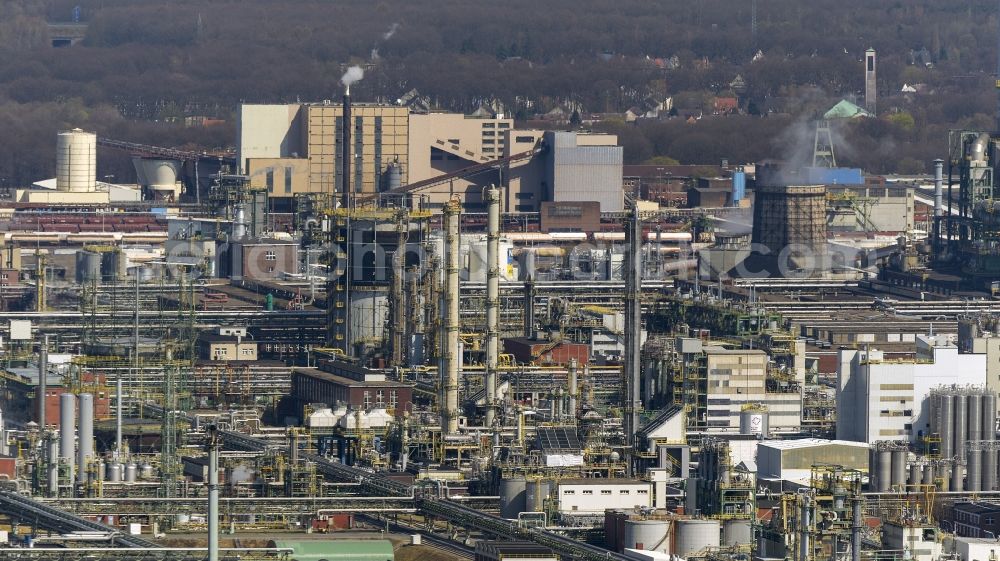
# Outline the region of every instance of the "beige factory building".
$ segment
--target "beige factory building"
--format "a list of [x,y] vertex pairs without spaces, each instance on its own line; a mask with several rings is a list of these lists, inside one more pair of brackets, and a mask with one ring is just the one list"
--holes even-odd
[[[394,105],[356,103],[351,106],[354,125],[352,132],[352,185],[354,193],[373,193],[389,189],[389,167],[398,166],[400,183],[404,185],[421,181],[473,165],[495,160],[507,153],[507,137],[513,126],[513,119],[472,117],[449,113],[411,114],[408,108]],[[243,172],[251,176],[251,185],[268,189],[271,199],[285,199],[289,208],[294,195],[302,193],[338,193],[341,151],[342,103],[267,105],[245,104],[240,108],[238,153]],[[500,180],[495,172],[487,172],[470,181],[457,180],[422,192],[424,204],[440,206],[454,193],[461,194],[471,208],[480,205],[483,186]]]

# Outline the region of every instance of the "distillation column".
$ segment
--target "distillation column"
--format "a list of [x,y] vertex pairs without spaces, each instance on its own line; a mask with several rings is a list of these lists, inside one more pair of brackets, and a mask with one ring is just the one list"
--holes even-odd
[[641,236],[642,228],[637,205],[633,204],[630,218],[626,228],[626,238],[628,246],[628,262],[626,266],[625,331],[625,364],[623,373],[625,394],[623,426],[625,439],[626,453],[629,457],[627,475],[631,476],[634,468],[635,434],[638,428],[638,410],[640,405],[641,347],[641,319],[640,290],[642,261],[641,256]]
[[94,440],[94,395],[90,393],[80,393],[79,398],[79,436],[77,470],[77,481],[81,484],[88,483],[89,476],[88,467],[94,456],[93,446]]
[[209,498],[207,527],[208,533],[208,561],[219,561],[219,478],[218,474],[219,468],[219,453],[220,445],[216,428],[213,424],[209,431],[209,453],[208,488]]
[[60,395],[60,440],[59,455],[60,461],[66,468],[67,477],[66,481],[72,486],[74,470],[75,438],[76,395],[71,393],[64,393]]
[[443,383],[444,397],[442,405],[442,429],[445,435],[453,435],[458,433],[459,425],[459,329],[459,263],[460,251],[459,218],[460,206],[456,200],[450,200],[444,207],[444,223],[446,234],[446,274],[445,299],[446,315],[445,319],[444,378]]
[[571,358],[569,362],[568,371],[568,392],[569,398],[568,409],[568,413],[574,423],[576,422],[577,417],[578,395],[578,383],[577,372],[578,364],[576,358]]
[[497,406],[497,369],[499,349],[499,267],[500,192],[494,185],[487,190],[486,196],[488,205],[487,264],[487,297],[486,316],[487,324],[486,359],[486,424],[488,428],[494,426]]
[[44,435],[47,423],[46,414],[47,390],[47,374],[48,346],[49,336],[44,334],[39,354],[39,362],[38,366],[39,370],[38,397],[35,398],[38,403],[38,419],[39,427]]

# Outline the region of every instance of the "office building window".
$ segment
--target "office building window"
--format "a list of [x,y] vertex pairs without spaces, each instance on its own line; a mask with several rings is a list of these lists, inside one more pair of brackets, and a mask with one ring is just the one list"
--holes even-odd
[[276,253],[271,250],[267,250],[265,254],[265,260],[268,261],[276,261]]
[[274,185],[274,168],[268,168],[266,174],[266,188],[269,193],[273,193]]
[[292,193],[292,167],[285,167],[285,193]]

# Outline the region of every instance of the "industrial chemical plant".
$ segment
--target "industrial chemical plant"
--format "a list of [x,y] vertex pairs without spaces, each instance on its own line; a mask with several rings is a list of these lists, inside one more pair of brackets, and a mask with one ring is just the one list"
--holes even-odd
[[[837,166],[830,128],[840,104],[816,123],[812,165],[777,162],[717,166],[696,176],[626,165],[615,135],[523,128],[502,114],[463,115],[428,111],[414,105],[354,102],[349,90],[364,72],[348,68],[340,101],[242,106],[236,152],[196,153],[106,138],[76,128],[55,138],[56,179],[42,179],[0,203],[0,558],[24,560],[392,560],[426,559],[799,561],[993,559],[1000,522],[998,399],[1000,388],[1000,132],[954,131],[933,177],[884,178]],[[134,158],[137,184],[97,181],[97,161],[112,149]],[[868,112],[875,112],[875,51],[867,51]]]

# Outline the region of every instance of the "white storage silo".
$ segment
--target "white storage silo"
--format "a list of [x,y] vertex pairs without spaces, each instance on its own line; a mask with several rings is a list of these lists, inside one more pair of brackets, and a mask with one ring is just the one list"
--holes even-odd
[[665,553],[670,553],[670,521],[665,520],[626,520],[624,526],[624,548],[635,549]]
[[673,554],[683,558],[687,557],[691,554],[696,553],[710,547],[716,548],[720,546],[721,531],[720,522],[715,520],[689,519],[677,521],[675,532],[676,540],[676,546]]
[[375,290],[365,290],[360,288],[352,291],[350,298],[350,312],[351,332],[355,340],[364,340],[369,341],[384,340],[386,323],[388,319],[389,309],[389,301],[387,292]]
[[57,134],[56,161],[56,187],[58,191],[67,192],[96,192],[96,134],[77,129],[67,131],[62,131]]

